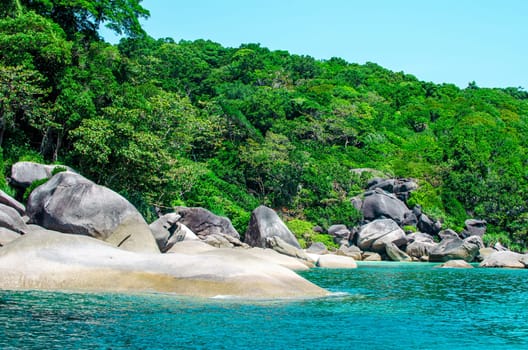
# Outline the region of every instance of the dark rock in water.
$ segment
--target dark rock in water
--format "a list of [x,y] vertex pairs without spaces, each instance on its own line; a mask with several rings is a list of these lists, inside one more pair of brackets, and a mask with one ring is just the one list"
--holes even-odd
[[266,238],[271,237],[278,236],[287,243],[299,249],[302,248],[293,234],[279,217],[276,212],[269,208],[264,206],[260,206],[252,212],[248,229],[245,234],[244,242],[253,247],[257,247],[266,248]]
[[330,253],[324,243],[320,242],[315,242],[311,244],[309,248],[306,249],[307,254],[308,253],[322,255]]
[[400,228],[396,222],[390,219],[384,219],[380,220],[376,220],[361,227],[361,228],[358,234],[358,247],[363,250],[367,250],[377,252],[385,252],[385,246],[390,243],[394,243],[398,247],[405,245],[407,241],[404,231]]
[[492,254],[485,258],[483,262],[478,266],[483,267],[492,267],[515,268],[528,268],[528,254],[521,254],[509,251],[500,251]]
[[472,241],[468,241],[457,238],[449,238],[442,241],[432,249],[429,255],[429,260],[431,261],[444,262],[450,260],[459,260],[461,259],[469,262],[473,261],[475,257],[479,254],[479,245]]
[[423,214],[419,217],[418,221],[417,226],[420,231],[423,232],[433,235],[437,235],[440,232],[441,228],[441,224],[438,222],[433,222],[427,215]]
[[462,238],[466,238],[470,236],[477,236],[482,237],[486,232],[487,226],[487,222],[484,220],[469,219],[465,221],[465,228],[461,234]]
[[30,195],[27,206],[27,214],[31,223],[39,225],[47,229],[62,232],[90,236],[110,243],[127,250],[138,252],[159,252],[156,242],[146,222],[137,210],[124,198],[115,192],[105,187],[97,185],[91,181],[75,173],[69,172],[61,172],[54,176],[44,184],[36,188]]
[[368,221],[371,221],[379,219],[391,219],[400,224],[403,222],[406,214],[409,210],[405,204],[393,195],[379,189],[365,193],[365,197],[362,208],[363,217]]
[[23,220],[19,213],[12,207],[0,204],[0,227],[2,227],[20,234],[24,234],[28,232],[28,228],[26,224]]
[[396,261],[412,261],[412,258],[404,252],[398,248],[395,244],[391,243],[385,246],[386,251],[387,255],[391,260]]
[[10,182],[13,186],[21,188],[27,188],[35,181],[49,178],[52,176],[53,170],[57,167],[63,167],[72,172],[71,168],[60,165],[47,165],[31,162],[23,162],[18,162],[14,164],[11,169],[11,173]]
[[0,190],[0,204],[3,204],[16,210],[21,216],[25,216],[25,206],[7,194],[3,191]]
[[222,234],[231,236],[240,239],[240,235],[233,226],[230,220],[225,217],[218,216],[203,208],[197,207],[175,207],[175,212],[181,216],[179,222],[185,225],[201,239],[205,239],[207,235],[216,234]]
[[351,231],[344,225],[338,224],[340,225],[333,225],[328,228],[328,234],[332,236],[335,243],[339,244],[344,241],[348,241],[350,237]]
[[454,230],[450,229],[444,229],[446,230],[441,230],[438,234],[441,240],[452,238],[460,238],[459,236]]

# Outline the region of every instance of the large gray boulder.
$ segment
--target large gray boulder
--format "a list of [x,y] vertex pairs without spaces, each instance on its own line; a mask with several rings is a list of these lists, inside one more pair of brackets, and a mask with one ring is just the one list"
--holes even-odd
[[435,248],[437,244],[433,242],[425,241],[414,241],[408,244],[406,248],[406,254],[413,258],[424,260],[428,259],[430,252]]
[[26,290],[30,289],[51,290],[133,292],[149,292],[153,291],[200,297],[230,296],[236,298],[255,299],[323,297],[329,293],[286,268],[255,257],[235,249],[213,249],[194,254],[151,254],[126,251],[87,236],[42,231],[25,235],[0,249],[0,289],[15,290]]
[[485,220],[469,219],[465,221],[465,227],[462,233],[461,234],[463,238],[465,238],[471,236],[476,236],[483,237],[483,236],[486,232],[487,227],[487,223]]
[[510,268],[528,268],[528,254],[521,254],[509,251],[499,251],[489,255],[481,262],[479,266],[482,267]]
[[2,227],[0,227],[0,246],[3,246],[13,241],[21,236],[22,235],[18,233]]
[[247,230],[245,234],[244,242],[253,247],[257,247],[266,248],[266,239],[275,236],[280,237],[282,240],[296,248],[300,249],[301,248],[299,243],[293,234],[279,217],[274,210],[264,206],[259,206],[252,212],[250,222]]
[[385,246],[392,243],[399,247],[404,245],[408,242],[404,231],[400,228],[396,222],[390,219],[379,219],[371,222],[361,227],[358,234],[358,247],[364,251],[371,251],[381,253],[385,253]]
[[328,228],[328,234],[332,236],[335,243],[340,244],[342,243],[340,242],[345,242],[351,240],[351,231],[345,226],[347,225],[340,224],[336,224],[338,225],[333,225]]
[[385,246],[387,256],[393,261],[412,261],[412,258],[407,254],[398,248],[395,244],[391,243]]
[[450,238],[443,240],[432,249],[429,254],[429,261],[438,262],[444,262],[450,260],[464,260],[468,262],[473,261],[475,257],[479,254],[479,244],[475,242],[468,239],[464,240],[457,238]]
[[340,246],[340,247],[336,252],[335,254],[338,255],[350,257],[357,261],[362,260],[362,251],[358,247],[353,245],[349,246],[345,244],[344,244]]
[[404,221],[405,215],[409,210],[405,204],[395,196],[384,191],[378,188],[377,190],[371,191],[365,193],[365,197],[363,202],[362,211],[363,216],[367,221],[371,221],[379,219],[391,219],[400,224]]
[[437,235],[440,231],[442,227],[441,223],[438,221],[434,221],[424,214],[423,214],[419,216],[417,224],[417,228],[422,232],[427,233],[433,235]]
[[110,243],[124,249],[139,252],[159,252],[156,242],[146,222],[137,210],[124,198],[115,192],[105,187],[96,184],[80,175],[70,172],[61,172],[33,191],[30,196],[27,205],[27,214],[30,219],[29,223],[35,224],[54,231],[90,236]]
[[16,200],[3,191],[1,189],[0,191],[0,204],[3,204],[12,208],[16,210],[21,216],[25,216],[25,206],[21,203]]
[[18,212],[13,208],[9,206],[3,205],[5,204],[0,204],[0,227],[5,228],[20,234],[28,233],[28,228],[26,224]]
[[[169,213],[162,216],[150,224],[149,227],[152,233],[161,252],[165,252],[171,248],[177,241],[182,241],[184,237],[180,238],[177,234],[177,223],[181,216],[175,213]],[[176,233],[177,239],[173,240],[169,246],[169,239]]]
[[22,162],[18,162],[12,165],[11,172],[10,183],[14,186],[21,188],[27,188],[35,181],[50,178],[55,168],[58,167],[66,168],[68,171],[72,171],[71,168],[65,166],[59,165],[48,165],[31,162],[24,161]]
[[321,242],[313,242],[310,246],[310,247],[305,250],[308,253],[321,255],[328,254],[329,252],[325,244]]
[[178,221],[187,227],[198,236],[202,240],[206,238],[206,236],[213,234],[222,234],[231,236],[240,239],[240,235],[233,226],[230,220],[226,217],[218,216],[206,209],[199,207],[177,207],[174,211],[182,217]]

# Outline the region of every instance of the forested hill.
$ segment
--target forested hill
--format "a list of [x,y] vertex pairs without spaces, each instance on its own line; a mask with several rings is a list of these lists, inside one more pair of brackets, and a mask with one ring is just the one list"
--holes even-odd
[[[156,40],[143,33],[137,18],[149,16],[138,0],[106,1],[12,0],[0,4],[0,137],[5,173],[18,159],[65,163],[90,178],[125,195],[149,216],[154,205],[163,208],[176,205],[201,206],[230,217],[241,234],[245,231],[251,210],[262,203],[281,211],[286,219],[307,221],[306,225],[355,224],[360,218],[349,199],[361,192],[366,180],[350,170],[370,167],[392,176],[416,178],[421,186],[411,197],[409,204],[420,204],[428,215],[442,220],[447,227],[458,228],[471,216],[488,220],[488,243],[498,239],[514,248],[526,245],[528,225],[528,95],[522,88],[490,89],[471,83],[466,88],[420,81],[411,75],[388,70],[373,63],[361,65],[335,58],[319,60],[282,51],[272,51],[253,43],[231,49],[207,40],[174,42],[171,38]],[[97,33],[101,22],[128,36],[117,45],[106,44]],[[4,182],[2,189],[11,191]]]

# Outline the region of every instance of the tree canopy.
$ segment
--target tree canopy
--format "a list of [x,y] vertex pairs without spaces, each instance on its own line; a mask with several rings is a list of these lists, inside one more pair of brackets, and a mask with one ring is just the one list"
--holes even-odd
[[[473,82],[466,88],[420,81],[410,74],[390,71],[374,63],[355,64],[336,57],[324,61],[283,51],[272,51],[257,44],[246,44],[234,49],[206,40],[176,42],[169,38],[155,40],[142,31],[139,20],[149,15],[138,0],[14,0],[0,4],[0,140],[5,168],[22,158],[66,163],[99,183],[110,186],[130,199],[149,217],[153,207],[165,208],[180,204],[202,206],[232,218],[236,227],[243,233],[252,209],[262,203],[278,209],[288,218],[325,226],[338,223],[355,225],[359,218],[349,199],[361,192],[366,180],[350,169],[372,167],[392,176],[416,178],[421,186],[409,200],[410,205],[419,204],[427,214],[444,222],[445,227],[460,228],[466,218],[485,218],[489,223],[488,243],[497,240],[519,249],[528,243],[528,93],[521,88],[480,88]],[[101,24],[127,36],[117,45],[107,44],[97,34]]]

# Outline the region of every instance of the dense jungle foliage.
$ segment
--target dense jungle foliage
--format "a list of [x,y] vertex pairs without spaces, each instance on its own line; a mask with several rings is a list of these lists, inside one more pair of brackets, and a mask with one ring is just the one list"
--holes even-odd
[[[323,60],[266,49],[258,44],[245,44],[233,49],[205,40],[175,42],[170,38],[155,40],[142,31],[138,19],[149,16],[138,0],[10,0],[0,3],[0,144],[5,175],[16,160],[31,160],[67,164],[98,183],[110,187],[127,197],[151,220],[154,216],[153,207],[169,208],[175,205],[202,206],[231,218],[238,231],[244,233],[251,211],[261,203],[276,208],[297,227],[342,223],[355,226],[360,219],[349,198],[361,193],[366,180],[350,169],[371,167],[391,176],[416,178],[420,185],[408,204],[420,204],[429,216],[443,220],[444,226],[459,229],[470,216],[488,220],[487,242],[499,241],[520,250],[528,241],[528,93],[521,88],[479,88],[473,81],[463,90],[454,85],[420,81],[411,75],[388,70],[373,63],[357,64],[338,58]],[[102,24],[125,36],[117,46],[107,43],[97,33]],[[13,193],[4,181],[0,187]]]

